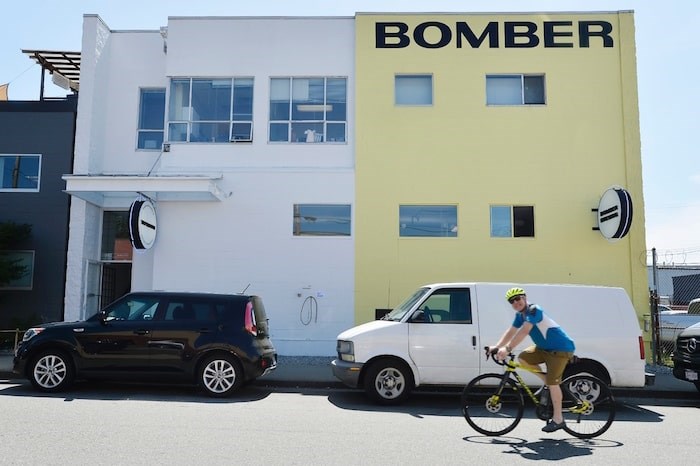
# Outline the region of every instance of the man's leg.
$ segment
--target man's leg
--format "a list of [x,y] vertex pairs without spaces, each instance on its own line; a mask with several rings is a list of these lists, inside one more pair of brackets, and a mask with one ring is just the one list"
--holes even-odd
[[563,397],[562,392],[560,387],[557,383],[556,385],[548,385],[553,409],[553,417],[552,419],[555,423],[560,424],[563,422],[562,405],[562,401]]

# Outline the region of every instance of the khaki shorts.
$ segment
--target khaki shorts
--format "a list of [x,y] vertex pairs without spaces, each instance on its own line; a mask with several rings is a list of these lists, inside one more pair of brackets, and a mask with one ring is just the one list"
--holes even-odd
[[559,385],[566,366],[573,356],[573,352],[551,351],[547,351],[539,349],[532,345],[520,353],[518,357],[530,365],[537,366],[543,363],[546,365],[546,385]]

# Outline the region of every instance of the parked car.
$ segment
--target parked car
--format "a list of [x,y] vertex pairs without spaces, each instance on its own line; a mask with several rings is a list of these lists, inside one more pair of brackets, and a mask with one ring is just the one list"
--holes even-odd
[[658,306],[659,316],[659,328],[660,344],[670,346],[675,343],[677,338],[681,331],[697,323],[700,323],[700,299],[695,299],[691,301],[687,310],[675,310],[667,306],[661,305]]
[[75,379],[108,379],[134,381],[167,381],[197,384],[210,396],[223,397],[232,394],[244,383],[274,370],[277,363],[276,351],[269,336],[268,321],[261,297],[257,296],[167,292],[138,292],[125,295],[86,321],[50,323],[27,330],[14,356],[14,372],[29,379],[36,389],[46,392],[60,391],[69,387]]
[[676,341],[676,347],[673,356],[673,361],[674,365],[673,374],[678,379],[694,383],[695,387],[700,391],[700,322],[687,328],[681,332]]

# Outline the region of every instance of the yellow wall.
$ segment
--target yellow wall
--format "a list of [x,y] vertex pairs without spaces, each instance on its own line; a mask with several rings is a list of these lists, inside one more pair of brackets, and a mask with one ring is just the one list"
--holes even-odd
[[[374,308],[392,308],[420,284],[442,281],[502,281],[593,284],[625,287],[640,315],[647,313],[648,301],[633,14],[629,12],[598,14],[530,14],[526,15],[402,14],[381,15],[363,14],[356,15],[356,323],[374,319]],[[503,48],[489,48],[485,42],[478,48],[449,46],[433,49],[420,48],[412,42],[408,48],[375,49],[375,23],[379,21],[400,21],[412,26],[431,20],[451,25],[465,20],[476,33],[490,21],[530,21],[538,24],[541,33],[543,21],[573,21],[573,37],[558,40],[576,44],[571,48]],[[398,222],[400,204],[457,204],[459,231],[457,238],[399,238]],[[545,74],[546,106],[486,107],[485,74]],[[595,209],[603,192],[614,184],[629,190],[634,204],[634,216],[630,235],[612,244],[591,228],[596,225]],[[490,238],[490,208],[491,204],[534,205],[535,238]],[[403,72],[433,75],[433,105],[426,107],[398,107],[394,105],[394,76]],[[579,48],[576,24],[581,20],[609,21],[612,25],[613,48],[603,48],[601,39],[591,38],[590,48]]]

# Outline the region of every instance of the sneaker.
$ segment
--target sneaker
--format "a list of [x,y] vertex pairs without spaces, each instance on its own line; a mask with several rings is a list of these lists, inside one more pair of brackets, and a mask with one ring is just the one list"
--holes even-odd
[[566,425],[565,420],[560,423],[556,423],[552,420],[551,420],[540,430],[547,433],[551,433],[561,429]]

